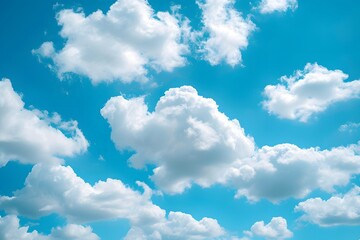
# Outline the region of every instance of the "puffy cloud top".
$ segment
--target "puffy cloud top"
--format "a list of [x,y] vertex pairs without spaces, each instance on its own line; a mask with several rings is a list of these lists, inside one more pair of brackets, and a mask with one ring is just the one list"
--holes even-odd
[[273,217],[269,223],[265,225],[264,221],[260,221],[253,224],[251,228],[251,233],[257,236],[267,238],[265,239],[269,239],[280,240],[290,238],[294,235],[293,234],[287,227],[287,220],[281,217]]
[[323,200],[320,198],[312,198],[300,203],[296,206],[295,210],[298,211],[304,212],[304,215],[300,219],[311,222],[318,225],[328,227],[328,226],[351,225],[360,225],[360,186],[356,186],[351,190],[342,196],[338,195],[332,197],[327,200]]
[[146,80],[146,75],[149,68],[159,71],[171,71],[175,68],[185,65],[186,61],[183,55],[188,52],[188,48],[182,39],[188,32],[187,20],[181,20],[179,15],[166,12],[159,12],[155,13],[146,0],[122,0],[115,2],[105,14],[99,10],[87,16],[82,12],[75,12],[71,10],[63,10],[58,13],[57,18],[58,22],[62,27],[60,34],[66,41],[65,46],[59,51],[55,50],[52,42],[46,42],[34,52],[44,57],[49,57],[53,60],[59,75],[71,72],[89,77],[94,84],[104,81],[110,82],[116,80],[126,82]]
[[159,99],[154,112],[149,113],[143,97],[128,100],[121,96],[111,98],[101,111],[102,116],[107,119],[112,129],[111,138],[119,149],[130,148],[137,152],[129,159],[132,167],[141,168],[146,164],[156,164],[152,178],[161,189],[169,193],[181,193],[186,188],[190,187],[193,182],[205,187],[217,182],[220,182],[228,168],[236,161],[252,155],[254,150],[254,143],[252,138],[246,135],[237,120],[231,120],[224,114],[220,112],[215,102],[211,99],[200,96],[194,88],[187,86],[167,90],[164,96]]
[[248,45],[248,40],[249,36],[255,29],[255,24],[249,19],[244,19],[234,6],[235,0],[196,0],[202,11],[202,21],[204,25],[201,33],[209,36],[207,38],[202,36],[200,45],[201,47],[201,51],[204,55],[204,59],[208,61],[211,65],[216,65],[224,61],[226,63],[232,66],[234,66],[242,62],[241,50],[245,49]]
[[329,70],[326,68],[317,64],[318,63],[312,64],[308,63],[303,70],[296,71],[295,75],[288,77],[285,76],[281,77],[282,84],[266,86],[264,92],[266,99],[263,103],[264,108],[270,113],[282,118],[302,121],[303,122],[307,122],[310,117],[315,114],[326,110],[331,105],[337,102],[344,101],[360,97],[360,80],[356,80],[348,82],[343,82],[349,77],[340,70]]

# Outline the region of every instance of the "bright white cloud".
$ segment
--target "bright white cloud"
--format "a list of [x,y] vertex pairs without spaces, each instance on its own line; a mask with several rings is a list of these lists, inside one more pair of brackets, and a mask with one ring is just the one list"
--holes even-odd
[[265,14],[270,13],[272,13],[276,11],[280,12],[284,12],[288,10],[289,9],[293,11],[298,7],[298,5],[297,0],[262,0],[260,3],[259,7],[258,7],[261,13]]
[[[67,167],[58,165],[44,165],[40,164],[34,166],[31,172],[27,177],[24,188],[15,192],[13,196],[9,197],[5,196],[0,197],[0,208],[5,210],[8,214],[15,214],[35,218],[48,215],[52,213],[57,213],[67,218],[71,222],[85,222],[96,221],[104,219],[128,219],[131,225],[131,228],[126,239],[210,239],[223,235],[224,231],[219,225],[216,220],[209,218],[204,218],[199,221],[193,219],[190,215],[179,212],[171,212],[166,217],[166,211],[151,203],[151,189],[143,183],[138,182],[139,186],[143,187],[144,191],[143,194],[126,186],[120,180],[108,179],[105,181],[99,181],[93,187],[75,174],[71,167]],[[70,227],[66,229],[69,236],[73,233],[77,232],[76,227]],[[54,230],[54,236],[63,236],[55,230]]]
[[48,57],[52,59],[60,76],[66,73],[74,73],[89,77],[94,84],[104,81],[110,82],[116,80],[126,82],[146,80],[146,76],[149,68],[158,71],[171,71],[175,68],[185,65],[186,61],[184,55],[188,53],[188,48],[184,41],[185,35],[189,34],[188,20],[184,19],[177,13],[161,12],[155,12],[146,0],[120,0],[115,2],[105,14],[99,10],[87,16],[82,12],[75,12],[71,10],[63,10],[58,13],[57,18],[59,24],[62,28],[60,34],[65,40],[65,46],[59,51],[55,50],[52,42],[44,42],[39,49],[32,51],[43,57]]
[[356,186],[351,190],[342,196],[334,196],[327,200],[324,200],[320,198],[312,198],[300,203],[295,207],[295,211],[300,211],[305,213],[300,219],[325,227],[331,226],[346,225],[360,225],[360,187]]
[[[236,10],[234,6],[235,0],[197,0],[197,3],[202,11],[202,19],[203,27],[200,39],[200,50],[203,54],[204,59],[208,61],[212,65],[216,65],[224,62],[232,66],[234,66],[242,62],[242,57],[241,50],[245,49],[248,45],[249,36],[255,29],[255,25],[249,18],[245,19],[242,17],[241,13]],[[209,37],[204,37],[205,35]]]
[[251,228],[251,233],[256,236],[260,237],[264,237],[266,239],[273,239],[280,240],[290,238],[294,235],[293,234],[287,227],[287,220],[281,217],[273,217],[269,223],[265,225],[264,221],[260,221],[253,224]]
[[82,239],[91,240],[98,240],[100,239],[97,235],[93,233],[91,227],[87,226],[86,227],[79,225],[71,224],[61,227],[53,228],[50,235],[44,235],[39,233],[35,230],[29,233],[29,227],[25,226],[21,227],[18,218],[14,215],[8,215],[4,217],[0,217],[0,239],[5,240],[58,240],[84,240]]
[[350,145],[346,147],[336,147],[329,150],[321,150],[317,148],[302,149],[292,144],[281,144],[274,146],[267,146],[254,150],[254,140],[246,135],[237,120],[229,120],[226,115],[218,111],[218,107],[214,100],[199,96],[195,89],[191,87],[186,86],[168,90],[158,102],[153,112],[149,112],[143,97],[126,100],[122,96],[111,98],[100,112],[108,121],[112,129],[111,137],[118,149],[132,149],[136,152],[129,160],[132,167],[141,168],[148,164],[156,166],[151,177],[159,188],[168,193],[181,193],[194,183],[206,187],[219,183],[237,189],[237,197],[245,197],[251,201],[256,201],[263,198],[276,202],[292,197],[297,198],[302,198],[316,189],[332,192],[335,186],[344,186],[349,183],[352,176],[360,173],[360,143]]
[[149,113],[143,97],[126,100],[121,96],[111,98],[101,111],[102,116],[107,119],[112,129],[111,137],[118,149],[131,148],[137,152],[128,160],[133,167],[140,168],[147,164],[156,164],[152,178],[159,188],[169,193],[181,193],[193,183],[205,187],[224,180],[224,174],[235,161],[251,156],[254,150],[253,139],[245,134],[237,120],[231,120],[224,114],[220,112],[214,100],[200,96],[194,88],[187,86],[167,90],[158,102],[154,111]]
[[59,157],[69,157],[85,151],[89,145],[82,132],[77,126],[77,121],[63,122],[60,116],[56,113],[51,116],[45,111],[40,111],[36,109],[30,110],[26,109],[20,95],[16,93],[12,87],[10,80],[4,78],[0,83],[0,167],[6,165],[9,160],[16,160],[25,163],[29,163],[34,164],[40,162],[49,162],[60,161]]
[[339,127],[339,131],[344,132],[351,132],[349,133],[357,131],[360,127],[360,123],[349,122],[349,123],[344,124]]
[[308,63],[303,70],[298,70],[293,76],[287,77],[285,76],[281,77],[282,84],[272,85],[265,86],[264,94],[267,99],[263,103],[264,108],[270,113],[282,118],[302,121],[303,122],[307,122],[310,117],[315,114],[326,110],[331,105],[337,102],[344,101],[360,97],[360,80],[344,82],[349,76],[340,70],[329,70],[326,68],[317,64],[312,64]]
[[[241,177],[238,181],[235,173],[228,181],[238,188],[237,197],[245,196],[251,201],[256,201],[262,198],[269,199],[270,201],[277,202],[291,197],[300,198],[304,197],[315,189],[320,189],[327,192],[333,192],[335,186],[344,186],[348,184],[352,176],[360,173],[360,143],[342,147],[337,147],[330,150],[321,150],[318,148],[313,148],[303,149],[291,144],[280,144],[273,147],[265,146],[258,150],[253,159],[248,162],[249,169],[252,169],[253,176],[245,181]],[[244,163],[235,168],[235,170],[244,168]]]

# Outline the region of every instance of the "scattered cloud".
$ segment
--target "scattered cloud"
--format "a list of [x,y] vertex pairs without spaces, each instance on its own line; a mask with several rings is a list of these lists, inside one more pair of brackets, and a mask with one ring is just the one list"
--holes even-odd
[[232,66],[242,63],[242,57],[241,50],[245,49],[248,45],[249,36],[256,28],[254,23],[250,20],[250,16],[244,19],[241,13],[235,9],[234,5],[235,1],[233,0],[197,0],[197,3],[202,11],[202,20],[203,26],[202,33],[200,33],[200,50],[203,54],[204,59],[208,61],[212,65],[217,65],[224,62]]
[[275,85],[269,85],[265,87],[264,94],[266,99],[263,103],[263,107],[270,113],[285,119],[298,120],[302,122],[307,122],[310,117],[317,113],[325,111],[332,104],[342,101],[358,98],[360,97],[360,80],[344,82],[349,76],[340,70],[329,70],[326,68],[317,64],[318,63],[312,64],[308,63],[303,70],[296,71],[294,75],[289,77],[284,76],[280,78],[282,83]]
[[[199,221],[196,220],[190,215],[179,212],[170,212],[167,217],[165,211],[151,202],[152,191],[148,186],[141,182],[136,183],[144,189],[143,193],[133,190],[125,185],[119,180],[109,179],[105,181],[99,181],[92,186],[76,175],[71,167],[67,166],[38,164],[33,167],[25,182],[25,187],[15,192],[12,197],[4,196],[0,197],[0,208],[5,210],[9,214],[13,214],[36,218],[54,213],[64,216],[70,223],[81,223],[101,220],[106,219],[128,219],[131,225],[131,228],[126,239],[168,239],[171,237],[180,236],[186,239],[210,239],[223,235],[224,231],[219,225],[215,219],[208,218],[204,218]],[[67,232],[72,233],[74,228],[70,228]],[[63,236],[59,234],[56,236]]]
[[251,231],[247,232],[250,236],[254,235],[258,237],[262,237],[266,239],[273,239],[280,240],[289,238],[293,237],[293,233],[288,229],[286,219],[285,219],[281,217],[273,217],[269,223],[265,225],[264,221],[260,221],[253,224],[251,228]]
[[62,27],[60,34],[65,41],[64,47],[57,51],[52,42],[44,42],[39,49],[33,51],[33,53],[53,60],[57,71],[60,77],[66,73],[73,73],[89,77],[94,85],[103,81],[109,82],[119,80],[123,82],[140,81],[146,81],[149,68],[158,71],[171,71],[175,68],[183,66],[187,63],[184,55],[188,53],[188,47],[184,38],[189,32],[188,20],[181,17],[178,13],[160,12],[155,12],[146,0],[121,0],[114,3],[106,13],[98,10],[87,16],[82,12],[67,9],[60,11],[57,15],[58,24]]
[[[333,192],[335,186],[346,186],[350,181],[352,176],[360,173],[360,142],[346,147],[336,147],[329,150],[321,150],[318,148],[312,148],[304,149],[292,144],[280,144],[272,147],[266,146],[260,148],[249,162],[247,166],[253,172],[252,177],[244,181],[243,177],[238,179],[235,173],[228,181],[232,183],[238,190],[236,197],[244,196],[251,201],[257,201],[262,198],[268,199],[273,202],[277,202],[292,197],[301,199],[316,189],[320,189],[327,192]],[[244,166],[244,162],[242,164],[234,168],[234,173],[239,172]]]
[[142,169],[147,163],[156,165],[152,178],[160,189],[168,193],[181,193],[187,188],[191,187],[192,183],[205,187],[224,180],[223,175],[232,164],[239,159],[252,156],[254,149],[254,143],[252,138],[247,136],[237,120],[231,120],[224,114],[220,112],[214,100],[200,96],[195,89],[189,86],[185,86],[178,88],[169,89],[158,102],[154,111],[149,113],[143,97],[130,99],[128,100],[121,96],[111,98],[101,111],[102,116],[107,119],[112,129],[111,137],[118,149],[131,148],[137,152],[129,159],[131,166]]
[[48,112],[35,109],[30,110],[25,107],[20,95],[13,90],[10,80],[4,79],[0,81],[0,167],[6,165],[9,160],[16,160],[25,163],[35,164],[41,162],[57,162],[61,161],[59,157],[69,157],[84,152],[89,145],[82,132],[77,126],[77,121],[70,121],[66,122],[62,121],[60,115],[56,113],[50,116]]
[[315,224],[325,227],[344,225],[360,225],[360,187],[356,186],[351,190],[342,196],[340,195],[331,197],[330,199],[326,200],[319,198],[312,198],[300,203],[295,207],[295,211],[304,212],[304,214],[301,218],[301,220],[308,221]]
[[298,7],[298,3],[297,0],[262,0],[259,5],[258,8],[261,13],[265,14],[272,13],[277,11],[280,12],[284,12],[288,10],[290,10],[294,11]]
[[342,132],[349,132],[351,133],[357,131],[360,127],[360,123],[349,122],[349,123],[344,124],[339,127],[339,131]]
[[13,215],[8,215],[4,217],[0,217],[0,235],[2,240],[55,240],[84,240],[82,239],[91,240],[98,240],[100,239],[97,235],[93,233],[91,227],[87,226],[86,227],[79,225],[71,224],[61,227],[53,228],[50,235],[44,235],[39,233],[35,230],[29,233],[29,227],[25,226],[21,227],[17,216]]

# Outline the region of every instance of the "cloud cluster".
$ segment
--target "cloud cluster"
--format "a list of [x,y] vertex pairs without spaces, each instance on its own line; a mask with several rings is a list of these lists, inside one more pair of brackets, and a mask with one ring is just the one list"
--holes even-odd
[[275,85],[269,85],[265,87],[264,94],[266,99],[263,103],[263,107],[270,113],[282,118],[294,120],[298,120],[302,122],[307,122],[309,118],[315,114],[326,110],[331,105],[335,103],[360,97],[360,80],[345,82],[348,77],[348,75],[339,70],[329,70],[326,68],[317,64],[318,63],[312,64],[308,63],[303,70],[296,71],[294,75],[289,77],[283,76],[281,79],[282,83]]
[[18,218],[14,215],[8,215],[4,217],[0,217],[0,236],[2,240],[55,240],[98,240],[100,239],[97,235],[93,233],[91,227],[87,226],[86,227],[79,225],[71,224],[61,227],[53,228],[50,235],[44,235],[39,233],[35,230],[29,233],[29,226],[21,227]]
[[247,232],[250,236],[254,236],[253,235],[267,239],[281,240],[284,239],[290,238],[294,235],[293,234],[287,227],[287,220],[281,217],[273,217],[269,223],[265,225],[264,221],[260,221],[253,224],[251,228],[251,232]]
[[288,10],[289,9],[293,11],[298,7],[298,5],[297,0],[262,0],[259,5],[258,7],[260,12],[264,14],[272,13],[276,11],[280,12],[284,12]]
[[[203,26],[200,44],[200,50],[203,54],[204,59],[208,61],[212,65],[216,65],[224,62],[232,66],[234,66],[242,62],[241,50],[245,49],[248,45],[249,36],[255,29],[255,24],[249,19],[251,18],[244,19],[239,11],[236,10],[234,6],[235,0],[197,0],[197,3],[202,11],[202,20]],[[204,34],[209,37],[203,37]]]
[[188,52],[188,48],[183,39],[189,30],[187,19],[182,19],[178,14],[166,12],[155,12],[146,0],[121,0],[114,3],[106,13],[99,10],[87,16],[82,12],[77,12],[68,9],[60,11],[57,16],[58,23],[62,28],[60,34],[66,41],[64,46],[60,51],[55,50],[52,42],[44,42],[39,49],[32,51],[36,54],[52,59],[60,76],[69,72],[89,77],[94,84],[104,81],[110,82],[116,80],[126,82],[146,80],[148,69],[159,71],[171,71],[175,68],[185,65],[186,61],[184,55]]
[[[67,167],[58,165],[50,165],[38,164],[33,167],[25,182],[25,187],[15,192],[13,196],[4,196],[0,197],[0,208],[5,210],[9,214],[15,214],[35,218],[55,213],[62,215],[71,223],[81,223],[107,219],[128,219],[131,225],[131,228],[126,239],[167,239],[171,237],[175,237],[184,236],[184,239],[210,239],[223,235],[224,231],[219,225],[216,220],[209,218],[204,218],[199,221],[193,219],[190,215],[179,212],[170,212],[167,217],[165,211],[151,202],[151,189],[143,183],[138,182],[139,186],[143,187],[144,191],[143,194],[124,185],[120,180],[108,179],[105,181],[99,181],[93,187],[75,174],[71,167]],[[56,232],[57,236],[61,236],[61,234]]]
[[0,81],[0,167],[6,165],[9,160],[16,160],[25,163],[51,162],[60,161],[59,157],[69,157],[84,152],[89,145],[82,132],[77,126],[77,121],[72,121],[66,122],[62,121],[60,115],[55,113],[51,116],[45,111],[40,111],[36,109],[30,110],[25,107],[20,95],[16,93],[12,87],[10,80],[4,79]]
[[131,166],[141,169],[146,164],[152,164],[156,166],[152,178],[161,189],[169,193],[181,193],[193,183],[206,187],[222,181],[224,172],[236,161],[251,156],[254,150],[254,143],[252,138],[246,135],[237,120],[231,120],[224,114],[220,112],[215,102],[211,99],[200,96],[194,88],[187,86],[169,89],[158,102],[153,112],[149,112],[143,97],[130,99],[128,100],[121,96],[111,98],[101,111],[102,116],[107,119],[112,129],[111,137],[118,149],[131,148],[137,152],[129,159]]
[[360,186],[356,186],[351,190],[342,196],[340,195],[331,197],[327,201],[320,198],[312,198],[300,203],[296,206],[295,210],[298,211],[305,212],[301,219],[324,227],[344,225],[360,225]]
[[141,168],[148,164],[154,165],[152,179],[160,189],[168,193],[181,193],[194,183],[204,187],[219,183],[237,189],[237,197],[244,196],[251,201],[256,201],[263,198],[276,202],[292,197],[301,198],[313,191],[319,189],[329,192],[334,191],[334,187],[348,184],[352,176],[360,173],[360,143],[350,145],[346,147],[336,147],[329,150],[321,150],[317,148],[310,148],[304,149],[292,144],[282,144],[257,148],[252,138],[246,135],[237,120],[231,120],[224,114],[220,112],[214,100],[199,96],[194,88],[187,86],[170,89],[165,94],[158,102],[153,112],[149,112],[143,97],[128,100],[121,96],[111,98],[100,112],[107,119],[112,129],[111,137],[119,150],[129,148],[135,150],[135,154],[129,159],[131,166]]

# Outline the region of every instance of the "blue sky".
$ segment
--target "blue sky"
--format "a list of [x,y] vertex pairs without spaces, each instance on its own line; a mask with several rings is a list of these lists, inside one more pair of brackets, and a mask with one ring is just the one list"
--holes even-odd
[[0,3],[0,22],[2,35],[0,47],[0,169],[0,239],[103,239],[107,240],[118,239],[307,239],[360,239],[360,134],[360,49],[359,44],[360,2],[352,0],[337,1],[267,0],[241,1],[223,0],[173,1],[147,0],[27,1],[14,0]]

